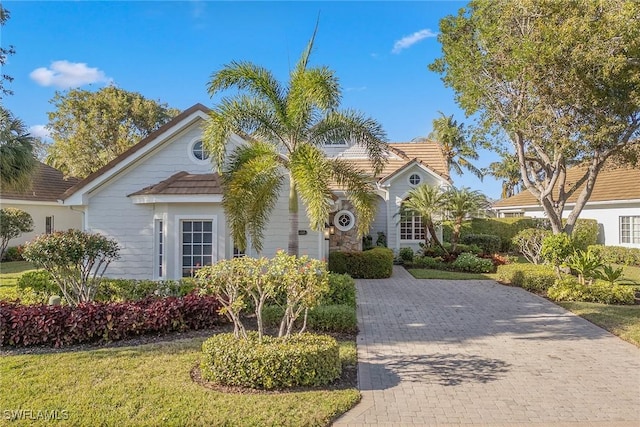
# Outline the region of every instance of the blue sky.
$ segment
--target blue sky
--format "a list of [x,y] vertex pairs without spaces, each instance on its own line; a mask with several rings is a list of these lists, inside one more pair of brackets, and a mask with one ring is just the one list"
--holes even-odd
[[[319,13],[320,23],[312,59],[313,65],[326,65],[335,70],[343,89],[342,108],[355,108],[381,122],[391,142],[404,142],[429,133],[433,119],[442,111],[466,122],[463,114],[455,104],[453,91],[445,88],[438,75],[428,70],[427,65],[440,55],[440,47],[436,38],[439,19],[455,12],[465,3],[452,1],[394,2],[228,2],[196,1],[58,2],[2,1],[12,15],[2,30],[2,46],[14,45],[17,53],[11,57],[2,71],[15,78],[9,87],[16,93],[3,100],[6,106],[36,134],[41,134],[52,106],[49,102],[56,91],[76,87],[97,89],[111,83],[183,110],[196,103],[212,106],[218,100],[210,99],[206,91],[206,84],[211,74],[232,60],[248,60],[269,68],[283,82],[309,39]],[[463,176],[453,175],[455,185],[480,189],[490,197],[499,198],[501,184],[490,178],[480,181],[468,172]],[[494,153],[482,152],[478,165],[482,167],[495,160]]]

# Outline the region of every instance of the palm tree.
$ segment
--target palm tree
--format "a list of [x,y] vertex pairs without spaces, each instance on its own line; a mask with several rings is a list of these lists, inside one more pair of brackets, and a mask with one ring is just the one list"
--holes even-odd
[[30,179],[36,167],[37,163],[33,154],[33,148],[34,138],[30,136],[23,122],[17,118],[8,110],[0,105],[0,183],[2,188],[12,190],[23,190],[29,188],[30,184]]
[[466,187],[459,189],[452,187],[444,195],[444,204],[446,213],[453,221],[453,230],[451,242],[452,244],[452,251],[456,251],[456,246],[459,238],[463,220],[468,216],[476,214],[483,207],[487,205],[486,197],[479,191],[473,191]]
[[[288,250],[290,254],[298,255],[298,230],[299,198],[304,205],[313,229],[319,231],[323,229],[330,213],[331,187],[337,185],[345,192],[356,210],[358,231],[361,236],[367,231],[374,217],[376,208],[371,178],[344,160],[328,158],[321,149],[321,145],[349,141],[354,141],[365,146],[375,170],[379,172],[384,165],[387,149],[385,133],[377,122],[354,111],[337,111],[342,94],[335,73],[327,67],[309,67],[309,60],[318,26],[294,69],[290,72],[288,86],[281,85],[269,70],[249,62],[232,62],[213,74],[208,86],[208,92],[212,97],[223,90],[236,89],[238,93],[230,98],[224,98],[212,110],[205,132],[205,143],[212,156],[216,169],[222,172],[224,189],[223,202],[235,244],[242,249],[246,248],[248,234],[252,240],[252,244],[259,252],[262,248],[263,230],[269,220],[281,189],[286,182],[289,188],[289,216],[290,224]],[[248,142],[227,153],[227,138],[234,132]]]
[[448,252],[439,240],[436,233],[435,226],[435,221],[441,214],[444,202],[444,195],[438,187],[425,184],[423,184],[416,187],[409,192],[407,197],[402,203],[400,213],[401,217],[408,214],[415,214],[420,216],[425,230],[425,246],[431,246],[433,242],[438,246],[448,255]]
[[472,143],[465,138],[464,124],[460,123],[453,119],[453,115],[447,116],[440,112],[440,117],[433,120],[433,129],[427,138],[441,143],[442,150],[447,166],[448,172],[452,169],[459,175],[463,174],[463,168],[467,169],[482,180],[483,175],[481,170],[473,165],[473,160],[478,160],[479,157]]
[[519,165],[516,155],[504,154],[502,161],[496,162],[492,162],[489,166],[487,173],[498,179],[502,179],[502,191],[501,198],[507,198],[516,194],[522,186],[522,179]]

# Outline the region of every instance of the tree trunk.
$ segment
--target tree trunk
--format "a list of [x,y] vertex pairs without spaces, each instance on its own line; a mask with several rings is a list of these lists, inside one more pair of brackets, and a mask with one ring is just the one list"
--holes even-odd
[[298,256],[299,254],[299,243],[298,230],[299,226],[298,207],[298,198],[295,183],[292,176],[290,174],[289,181],[290,186],[289,199],[289,220],[290,224],[288,248],[288,254]]
[[431,238],[444,252],[448,257],[449,253],[439,240],[437,236],[433,222],[429,221],[427,225],[427,229],[429,234]]
[[454,253],[456,250],[462,224],[462,219],[461,217],[456,219],[453,227],[453,231],[451,241],[452,246],[451,248]]

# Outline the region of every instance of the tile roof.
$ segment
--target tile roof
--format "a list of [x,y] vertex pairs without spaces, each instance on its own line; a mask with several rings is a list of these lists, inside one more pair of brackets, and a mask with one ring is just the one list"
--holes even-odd
[[[623,167],[609,166],[609,169],[605,164],[605,168],[598,174],[589,202],[619,201],[640,199],[640,168],[635,167]],[[494,208],[502,208],[526,206],[539,206],[540,204],[527,189],[509,198],[501,200],[494,204]],[[568,170],[566,183],[569,185],[576,182],[585,171],[585,167],[575,167]],[[574,192],[572,196],[568,199],[568,203],[575,203],[579,194],[584,186],[583,184],[578,191]]]
[[173,175],[167,179],[158,183],[131,194],[128,196],[151,195],[205,195],[222,194],[221,179],[218,173],[202,174],[192,174],[182,171]]
[[449,180],[449,175],[445,159],[440,144],[434,141],[428,140],[420,140],[420,141],[405,143],[389,143],[390,147],[399,154],[403,154],[408,159],[416,159],[425,166]]
[[5,199],[39,201],[56,202],[64,192],[78,182],[79,179],[70,177],[65,180],[62,172],[52,167],[38,161],[38,164],[31,181],[31,188],[21,191],[5,191],[0,188],[0,198]]

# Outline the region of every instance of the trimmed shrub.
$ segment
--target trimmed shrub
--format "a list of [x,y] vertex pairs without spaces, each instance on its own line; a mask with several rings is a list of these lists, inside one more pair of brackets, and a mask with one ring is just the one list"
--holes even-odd
[[23,247],[21,246],[17,246],[15,247],[11,247],[7,248],[3,256],[2,261],[8,262],[19,261],[23,261],[24,259],[22,255]]
[[544,292],[555,283],[557,276],[551,266],[547,265],[523,264],[508,264],[499,266],[497,270],[498,280],[502,282],[506,282],[530,291],[539,292]]
[[361,252],[330,252],[329,257],[328,268],[332,273],[347,274],[354,278],[363,278],[367,279],[386,278],[390,277],[392,273],[393,263],[393,251],[387,248],[377,247],[370,250]]
[[264,389],[284,388],[299,386],[315,386],[329,384],[341,375],[341,366],[338,343],[333,337],[307,334],[293,335],[287,338],[279,338],[264,336],[261,343],[256,332],[250,332],[246,339],[238,339],[232,334],[218,334],[203,342],[203,356],[201,364],[202,377],[217,384]]
[[446,269],[446,265],[444,263],[441,258],[425,257],[420,257],[416,256],[412,263],[412,267],[415,268],[441,269]]
[[592,251],[600,257],[604,263],[628,265],[640,267],[640,249],[627,247],[616,246],[592,245],[587,248]]
[[221,306],[214,297],[191,294],[182,298],[170,297],[159,299],[147,299],[135,302],[113,303],[84,303],[74,307],[67,305],[58,305],[54,306],[40,305],[25,306],[15,303],[0,302],[0,330],[4,332],[0,337],[0,346],[15,346],[46,345],[58,347],[89,342],[106,342],[123,339],[148,333],[160,333],[208,328],[224,323],[224,319],[218,312]]
[[400,259],[404,262],[412,262],[414,259],[414,252],[412,248],[408,247],[401,247],[399,251],[399,255]]
[[575,224],[571,236],[572,242],[575,249],[586,251],[589,246],[594,245],[598,242],[599,226],[597,220],[591,219],[578,219]]
[[575,277],[567,277],[560,280],[557,280],[555,284],[548,289],[547,296],[554,301],[571,301],[590,302],[606,304],[612,304],[629,305],[634,304],[635,300],[634,288],[627,286],[615,285],[602,281],[597,281],[591,285],[587,285],[581,284]]
[[159,281],[143,280],[121,279],[108,279],[104,278],[101,282],[96,294],[96,300],[106,302],[136,301],[151,297],[161,297],[172,296],[181,297],[191,293],[196,287],[196,282],[192,279],[188,278],[177,281]]
[[47,298],[51,295],[57,295],[61,292],[58,286],[53,280],[52,275],[45,270],[39,270],[35,271],[24,272],[17,280],[16,285],[19,290],[24,290],[28,288],[36,292],[46,294]]
[[460,240],[461,244],[472,245],[476,245],[482,250],[484,254],[491,254],[499,252],[501,248],[501,239],[498,235],[484,234],[470,234],[463,236]]
[[[345,305],[321,305],[309,310],[307,320],[307,328],[312,331],[338,333],[353,333],[357,332],[357,318],[355,308]],[[263,307],[262,316],[265,327],[278,327],[284,313],[283,307],[272,305]],[[296,322],[297,327],[302,326],[303,320],[303,315]]]
[[540,253],[543,259],[555,267],[558,268],[574,251],[573,243],[570,237],[565,233],[561,233],[557,234],[551,234],[543,239],[543,242]]
[[356,307],[356,291],[355,282],[353,278],[346,274],[339,274],[331,273],[329,276],[329,292],[322,297],[320,301],[320,305],[347,305],[354,308]]
[[451,267],[457,271],[467,272],[482,273],[488,273],[494,271],[495,268],[493,262],[489,259],[478,258],[477,256],[469,253],[461,253],[458,257],[452,264],[451,262]]
[[3,258],[6,249],[10,240],[20,236],[21,234],[33,231],[34,223],[30,214],[22,210],[14,208],[2,208],[0,211],[0,259]]
[[487,234],[499,236],[501,241],[501,245],[500,252],[508,252],[512,250],[512,238],[520,231],[527,228],[549,228],[547,219],[531,218],[475,218],[464,222],[461,233],[461,237],[470,234]]

